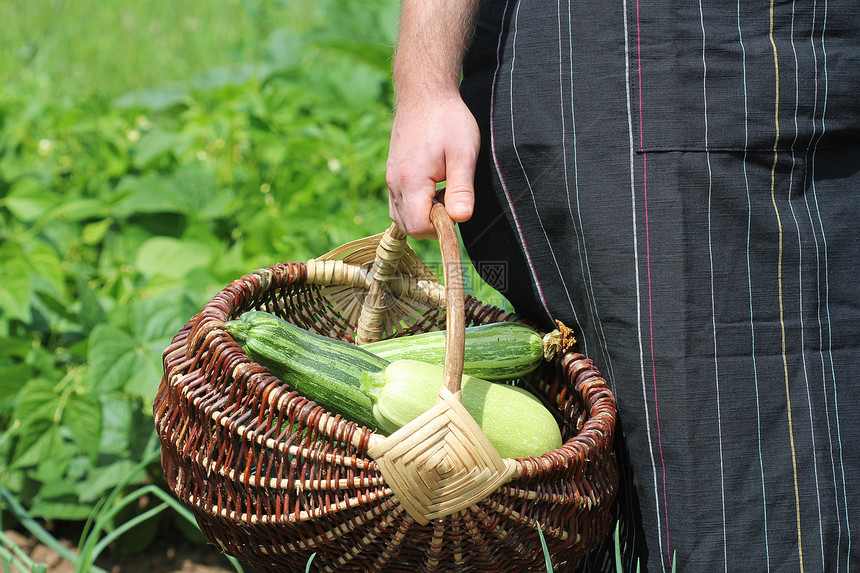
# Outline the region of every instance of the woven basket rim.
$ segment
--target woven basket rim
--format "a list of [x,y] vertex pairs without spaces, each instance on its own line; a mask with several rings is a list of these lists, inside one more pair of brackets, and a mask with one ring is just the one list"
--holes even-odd
[[[616,409],[614,396],[593,362],[576,350],[569,350],[558,356],[560,361],[577,362],[574,378],[589,378],[589,383],[582,401],[589,407],[589,415],[580,432],[570,437],[558,449],[539,456],[520,458],[524,466],[521,472],[529,474],[547,466],[542,460],[556,452],[579,448],[589,451],[606,446],[605,435],[614,436]],[[231,287],[238,284],[251,284],[260,282],[263,290],[279,275],[286,273],[298,275],[294,284],[300,284],[306,276],[307,262],[288,261],[253,271],[235,280],[212,298],[200,312],[189,320],[185,327],[191,327],[190,342],[186,348],[187,356],[191,358],[205,340],[221,343],[234,344],[232,337],[223,330],[224,323],[238,316],[242,312],[230,313],[225,309],[221,295],[230,292]],[[545,334],[533,321],[491,305],[484,304],[471,295],[467,295],[466,307],[480,308],[490,313],[497,313],[503,319],[492,322],[513,321],[526,324]],[[246,357],[249,364],[260,369],[275,381],[285,383],[250,358]],[[323,285],[306,285],[310,289],[320,289]],[[334,418],[333,414],[323,412],[323,417]],[[607,449],[611,450],[613,444],[610,440]],[[359,426],[353,422],[346,420],[347,424]],[[592,453],[600,455],[602,451]],[[355,343],[347,338],[347,342]]]

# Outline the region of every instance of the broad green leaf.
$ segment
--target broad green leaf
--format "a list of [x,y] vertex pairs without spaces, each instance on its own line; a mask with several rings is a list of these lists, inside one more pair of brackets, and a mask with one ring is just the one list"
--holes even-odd
[[188,207],[178,189],[172,185],[168,179],[154,175],[147,175],[143,177],[131,176],[125,177],[117,186],[115,195],[122,197],[114,207],[114,211],[120,218],[127,218],[138,214],[161,213],[184,213]]
[[[107,234],[100,248],[98,263],[98,272],[104,276],[116,276],[122,274],[128,274],[132,270],[128,262],[133,261],[141,243],[152,235],[139,225],[125,223],[118,232]],[[115,297],[120,298],[117,293],[112,293]]]
[[81,232],[81,239],[85,245],[92,246],[96,245],[102,241],[113,222],[111,219],[102,219],[102,220],[89,223],[83,226]]
[[[93,502],[103,497],[104,493],[112,489],[126,479],[136,469],[137,463],[129,459],[121,459],[109,465],[92,468],[87,479],[76,487],[82,502]],[[131,484],[142,483],[146,477],[145,472],[140,472],[132,479]]]
[[127,142],[120,134],[113,132],[104,135],[113,135],[113,137],[103,137],[98,140],[97,149],[98,164],[100,172],[104,177],[112,179],[120,177],[129,170],[130,164],[130,153],[127,147]]
[[138,342],[128,332],[107,324],[95,326],[91,333],[88,355],[94,390],[98,393],[123,390],[129,387],[141,388],[161,378],[161,369],[160,362],[150,354],[150,350],[145,343]]
[[102,415],[102,421],[101,442],[98,450],[105,454],[112,454],[124,456],[128,455],[130,434],[133,430],[134,420],[134,406],[132,401],[123,396],[108,394],[102,394],[100,398]]
[[41,378],[36,378],[28,381],[21,390],[17,400],[15,409],[12,417],[24,424],[34,423],[39,420],[45,420],[52,424],[55,420],[60,398],[56,391],[56,384]]
[[82,521],[86,520],[93,510],[92,503],[81,503],[75,496],[69,495],[51,499],[36,499],[28,512],[34,517],[38,517],[49,520],[57,520]]
[[[185,215],[180,213],[158,212],[160,213],[143,214],[139,214],[135,216],[128,222],[123,230],[123,234],[138,236],[142,239],[137,241],[135,247],[132,252],[136,254],[137,248],[141,242],[154,236],[160,236],[176,238],[180,238],[183,234],[186,224],[187,219]],[[123,262],[127,264],[128,260]]]
[[85,503],[80,500],[75,485],[60,479],[56,479],[44,482],[29,511],[32,516],[48,519],[85,520],[94,508],[92,502]]
[[233,214],[235,207],[236,194],[229,188],[219,187],[215,174],[201,162],[180,166],[170,177],[170,182],[174,190],[174,195],[184,208],[184,212],[193,214],[205,221],[229,217]]
[[51,293],[59,298],[66,299],[66,276],[63,270],[60,257],[54,249],[43,243],[36,243],[25,255],[31,273],[34,286],[50,284]]
[[143,341],[166,345],[173,336],[199,308],[192,304],[187,295],[183,291],[175,290],[156,298],[140,300],[130,307],[130,329],[136,338]]
[[151,445],[157,440],[155,427],[152,421],[152,407],[153,399],[147,400],[140,399],[134,403],[138,406],[134,412],[135,418],[135,422],[130,433],[130,457],[133,459],[139,459],[144,456],[150,451]]
[[3,336],[0,339],[0,356],[12,356],[20,358],[25,358],[32,347],[32,343],[29,339],[21,337]]
[[39,344],[33,346],[27,356],[27,362],[33,367],[34,371],[40,378],[32,380],[27,385],[38,383],[44,384],[53,389],[60,381],[64,373],[63,371],[57,368],[58,349],[52,345]]
[[65,477],[67,482],[74,482],[81,481],[84,479],[92,465],[92,460],[87,455],[76,455],[69,460]]
[[47,244],[58,253],[65,255],[76,248],[80,241],[80,227],[78,223],[67,221],[63,219],[54,219],[49,215],[40,221],[39,235],[33,239],[37,241],[42,241]]
[[0,252],[0,275],[2,279],[0,283],[0,309],[2,316],[8,319],[17,319],[27,322],[30,317],[30,307],[29,300],[32,289],[30,274],[31,268],[23,257],[3,260],[5,253]]
[[191,83],[195,89],[205,91],[211,91],[223,88],[229,86],[235,86],[243,84],[249,81],[263,71],[263,67],[259,64],[250,64],[233,67],[220,67],[212,69],[203,74],[194,78]]
[[69,466],[75,458],[77,453],[75,445],[64,439],[63,430],[58,430],[59,439],[50,456],[40,459],[38,463],[26,470],[29,478],[35,481],[41,482],[45,484],[55,484],[61,478],[66,476]]
[[95,458],[99,451],[101,428],[101,407],[96,395],[90,394],[74,395],[70,396],[64,408],[63,415],[63,424],[69,431],[71,438],[79,450]]
[[266,43],[267,54],[274,67],[282,70],[291,68],[298,64],[306,51],[303,39],[293,31],[285,28],[279,28],[272,33]]
[[44,215],[57,204],[59,197],[32,178],[24,178],[15,183],[2,201],[14,216],[25,222],[33,222]]
[[79,303],[79,322],[86,327],[91,328],[105,321],[105,312],[96,292],[89,284],[81,273],[76,273],[77,298]]
[[136,256],[135,263],[137,270],[147,277],[159,275],[175,278],[180,278],[185,276],[196,268],[205,267],[211,263],[215,254],[215,248],[209,244],[194,240],[180,240],[168,237],[153,237],[142,244]]
[[3,484],[10,492],[17,493],[25,489],[25,484],[28,484],[30,480],[29,481],[25,470],[4,470],[3,477]]
[[39,418],[26,422],[22,422],[19,430],[20,438],[10,465],[11,470],[36,466],[45,460],[57,459],[61,448],[62,440],[59,426],[53,424],[50,419]]
[[140,397],[147,404],[152,404],[155,398],[162,376],[162,363],[160,359],[161,355],[167,344],[160,342],[150,342],[146,346],[144,351],[148,359],[146,370],[130,378],[125,386],[125,390],[131,394]]
[[[80,328],[68,302],[65,298],[61,299],[54,295],[51,288],[42,277],[35,275],[33,279],[34,296],[30,299],[32,320],[29,325],[31,330],[44,336],[53,333],[64,333],[79,332]],[[53,352],[54,348],[50,347],[49,351]],[[49,364],[53,365],[53,358]]]
[[77,490],[73,485],[61,480],[54,480],[49,484],[43,486],[40,491],[40,496],[49,498],[53,498],[71,495],[77,496]]
[[185,150],[189,143],[185,138],[178,134],[173,132],[161,129],[156,129],[145,134],[140,140],[135,150],[133,158],[133,162],[136,167],[142,169],[147,167],[156,160],[168,154],[178,154]]
[[23,362],[0,366],[0,402],[15,395],[20,391],[32,375],[32,369],[30,365]]
[[187,104],[189,99],[189,94],[187,89],[184,85],[176,84],[156,88],[146,89],[127,94],[118,98],[114,101],[114,105],[120,109],[138,108],[154,112],[158,112],[167,110],[173,107]]
[[354,58],[358,61],[375,68],[386,75],[390,73],[393,50],[392,46],[369,41],[357,42],[338,39],[318,43],[322,47],[331,49]]
[[366,65],[348,65],[344,64],[331,68],[332,74],[328,78],[334,91],[351,105],[359,109],[374,104],[379,100],[383,92],[383,88],[388,84],[388,77],[386,73],[381,72],[377,69]]
[[122,389],[132,395],[141,397],[144,403],[151,404],[161,379],[162,371],[162,353],[176,333],[200,307],[192,306],[190,299],[180,292],[166,292],[157,298],[138,301],[127,308],[127,331],[115,325],[100,325],[95,328],[90,338],[89,361],[94,382],[105,388]]
[[51,210],[50,216],[64,219],[69,221],[76,222],[104,217],[108,211],[108,207],[102,200],[83,198],[64,201]]
[[43,460],[58,457],[62,443],[59,424],[60,398],[56,391],[56,385],[44,379],[32,379],[26,383],[19,393],[12,415],[13,423],[17,425],[16,433],[17,441],[10,466],[12,469],[36,466]]

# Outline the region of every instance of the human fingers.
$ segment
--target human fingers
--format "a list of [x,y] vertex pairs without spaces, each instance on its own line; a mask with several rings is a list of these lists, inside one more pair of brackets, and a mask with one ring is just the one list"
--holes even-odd
[[387,173],[389,192],[389,213],[391,218],[403,232],[418,239],[431,238],[435,237],[435,231],[429,218],[430,211],[435,193],[435,182],[431,179],[424,177],[406,175],[407,171],[402,171],[395,167],[389,165]]
[[474,175],[477,150],[469,148],[460,149],[457,154],[450,154],[446,156],[446,179],[445,202],[446,209],[450,217],[456,222],[463,222],[469,219],[472,215],[474,207]]

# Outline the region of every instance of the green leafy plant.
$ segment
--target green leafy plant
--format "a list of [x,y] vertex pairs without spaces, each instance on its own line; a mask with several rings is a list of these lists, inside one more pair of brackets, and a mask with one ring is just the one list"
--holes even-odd
[[[182,520],[180,509],[165,499],[160,466],[146,449],[154,437],[150,406],[162,374],[161,354],[173,335],[219,289],[248,271],[284,260],[304,260],[354,238],[377,232],[388,226],[384,166],[392,101],[387,68],[394,25],[382,20],[395,3],[361,3],[348,9],[362,15],[362,27],[353,26],[338,12],[351,2],[313,3],[312,10],[261,1],[254,5],[269,14],[302,13],[302,26],[274,26],[245,63],[215,67],[186,81],[151,85],[110,100],[83,89],[78,98],[59,97],[26,74],[8,85],[0,102],[0,330],[0,448],[0,483],[21,510],[2,509],[16,520],[63,520],[90,524],[82,540],[83,558],[93,559],[109,546],[122,551],[125,530],[167,512]],[[140,510],[134,502],[146,496],[162,502]],[[352,43],[378,46],[373,53],[349,49]],[[37,13],[21,15],[39,26]]]
[[[162,374],[161,354],[173,336],[220,288],[249,271],[285,260],[305,260],[348,241],[384,230],[389,224],[384,175],[393,98],[389,71],[399,3],[393,0],[323,0],[319,1],[241,0],[212,11],[188,0],[175,2],[168,17],[130,4],[88,1],[0,7],[0,20],[17,23],[0,41],[0,75],[5,81],[0,107],[0,393],[0,522],[19,526],[85,570],[107,551],[128,552],[143,549],[163,519],[186,524],[191,516],[168,495],[153,447],[152,401]],[[42,525],[53,520],[78,523],[82,532],[77,557],[62,546]],[[1,537],[0,563],[22,570],[39,571],[14,544]],[[77,26],[84,21],[101,25],[100,34],[81,34]],[[430,262],[439,257],[433,246],[418,246]]]

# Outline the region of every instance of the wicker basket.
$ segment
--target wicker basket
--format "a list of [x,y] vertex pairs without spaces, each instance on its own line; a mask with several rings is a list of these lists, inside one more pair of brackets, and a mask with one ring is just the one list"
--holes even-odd
[[[264,572],[303,571],[312,554],[314,571],[546,571],[538,528],[546,541],[556,572],[571,571],[610,531],[609,507],[617,489],[618,475],[612,448],[616,411],[614,397],[591,361],[571,350],[543,363],[537,371],[520,381],[548,404],[561,420],[564,445],[540,457],[502,461],[494,451],[461,450],[455,438],[452,457],[465,460],[467,476],[445,481],[449,463],[409,464],[403,443],[425,440],[412,424],[386,438],[319,408],[249,359],[221,326],[249,309],[267,310],[312,331],[351,342],[448,328],[446,375],[435,414],[458,419],[463,326],[520,319],[462,294],[456,271],[460,258],[453,227],[442,209],[434,208],[432,218],[439,234],[447,288],[442,286],[406,243],[405,236],[393,226],[386,233],[349,244],[308,263],[284,263],[250,273],[227,286],[184,326],[164,353],[164,374],[154,405],[155,423],[162,447],[162,462],[170,489],[195,515],[204,534],[224,551]],[[471,431],[442,429],[445,439]],[[480,448],[487,438],[478,431],[475,440]]]

